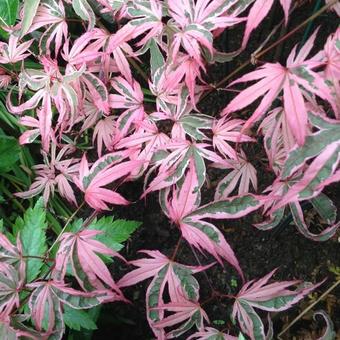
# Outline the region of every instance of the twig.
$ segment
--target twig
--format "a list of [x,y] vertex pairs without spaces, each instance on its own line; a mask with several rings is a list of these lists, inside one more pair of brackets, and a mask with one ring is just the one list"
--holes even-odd
[[97,216],[100,213],[98,212],[100,211],[97,210],[93,211],[91,215],[86,219],[83,225],[83,229],[86,229],[90,224]]
[[[302,28],[310,22],[322,14],[338,1],[334,0],[321,8],[320,10],[316,12],[304,21],[299,25],[282,37],[258,54],[254,56],[257,60],[258,59],[268,53],[272,49],[283,42]],[[227,76],[217,83],[216,88],[218,88],[225,84],[227,81],[237,74],[246,67],[252,63],[252,59],[247,61],[242,64]],[[200,101],[208,96],[215,89],[210,89],[202,95],[199,100]]]
[[257,62],[256,57],[268,42],[277,31],[282,24],[284,23],[284,18],[280,23],[275,26],[266,38],[261,44],[259,48],[251,54],[251,62],[254,66]]
[[176,246],[173,252],[171,259],[171,261],[175,261],[174,260],[177,254],[182,238],[182,235],[181,235],[177,242]]
[[338,280],[315,301],[305,309],[291,322],[278,334],[278,339],[282,339],[280,337],[289,329],[299,320],[309,311],[317,304],[323,299],[333,290],[340,284],[340,280]]

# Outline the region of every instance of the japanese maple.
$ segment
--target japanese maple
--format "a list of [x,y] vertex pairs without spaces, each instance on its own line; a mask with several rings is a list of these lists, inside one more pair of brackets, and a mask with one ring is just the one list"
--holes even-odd
[[[235,339],[235,328],[250,339],[263,340],[275,337],[269,314],[267,324],[256,311],[277,312],[290,308],[320,284],[305,284],[298,280],[269,283],[276,270],[257,280],[250,280],[238,257],[239,247],[219,221],[237,219],[239,224],[245,224],[244,216],[257,212],[255,228],[269,232],[291,218],[300,233],[312,241],[330,240],[339,228],[336,206],[324,192],[325,187],[340,181],[340,137],[339,28],[327,38],[323,47],[315,42],[322,29],[318,28],[279,60],[270,59],[266,53],[295,33],[295,27],[267,49],[267,36],[252,55],[251,62],[228,72],[227,83],[211,84],[210,64],[242,60],[237,57],[254,46],[248,42],[276,3],[280,9],[282,20],[269,36],[276,38],[276,28],[289,29],[288,23],[300,3],[289,0],[98,0],[41,0],[23,1],[13,0],[0,16],[0,83],[9,113],[2,106],[0,118],[12,128],[17,126],[20,145],[28,145],[37,160],[28,170],[27,164],[4,178],[15,181],[15,204],[23,211],[32,200],[21,203],[20,199],[42,198],[14,223],[12,218],[0,223],[0,337],[6,339],[28,338],[61,339],[65,333],[65,325],[79,330],[91,326],[91,318],[85,310],[104,303],[126,300],[123,288],[148,280],[145,297],[147,321],[156,338]],[[173,252],[157,244],[142,252],[144,257],[126,262],[118,252],[139,224],[111,219],[118,205],[120,213],[139,196],[147,205],[158,194],[160,209],[169,222],[171,240],[180,235]],[[205,304],[223,300],[233,305],[231,316],[235,322],[234,329],[212,327]],[[231,279],[230,271],[234,270],[236,284],[227,292],[217,292],[206,273],[213,265],[217,261],[213,274],[222,269],[226,283]],[[237,39],[234,51],[222,52],[217,49],[222,33],[235,26],[244,30],[243,38]],[[304,201],[309,201],[324,226],[317,232],[309,225]],[[225,102],[222,112],[213,101],[210,109],[200,101],[214,89]],[[123,261],[119,267],[136,266],[117,280],[116,261]],[[339,4],[329,0],[317,16],[329,8],[339,14]],[[197,263],[185,264],[179,250],[184,247],[190,255],[184,258],[190,262],[192,253]],[[13,171],[3,160],[7,153],[0,150],[0,170]],[[323,312],[319,312],[327,324],[326,335],[332,334],[331,322]],[[33,176],[26,181],[14,178],[20,171]],[[138,180],[145,186],[139,192],[131,182]],[[63,209],[59,196],[72,205]],[[9,139],[1,129],[0,133],[5,145]],[[236,74],[249,65],[247,73]],[[104,211],[108,216],[96,219]],[[233,88],[241,83],[241,91]]]

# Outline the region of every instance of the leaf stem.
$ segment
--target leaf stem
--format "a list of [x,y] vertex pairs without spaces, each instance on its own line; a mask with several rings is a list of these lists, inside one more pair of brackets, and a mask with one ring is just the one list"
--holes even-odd
[[182,234],[178,240],[172,255],[171,257],[171,261],[175,261],[174,260],[177,254],[182,238]]
[[[207,281],[212,293],[212,295],[216,295],[216,291],[211,282],[206,272],[207,271],[203,271],[203,275],[205,276],[206,280]],[[197,254],[195,250],[191,244],[189,244],[192,251],[198,264],[202,267],[201,261],[199,259]]]
[[51,253],[50,252],[53,248],[58,242],[68,226],[71,221],[76,215],[84,205],[85,203],[85,201],[83,201],[70,217],[69,217],[60,233],[56,239],[47,252],[47,253]]
[[149,80],[148,76],[146,74],[142,69],[135,61],[134,59],[130,58],[128,58],[129,63],[134,67],[141,76],[146,82],[148,85]]
[[52,258],[43,257],[39,256],[27,255],[23,255],[22,258],[27,259],[31,259],[29,258],[35,259],[39,259],[45,261],[53,262],[56,260]]

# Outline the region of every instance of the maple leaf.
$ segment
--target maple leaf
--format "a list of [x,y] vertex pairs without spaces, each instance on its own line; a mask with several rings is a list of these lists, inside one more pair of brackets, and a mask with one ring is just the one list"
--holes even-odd
[[6,70],[5,70],[2,68],[0,68],[0,88],[7,88],[10,83],[12,79],[11,75],[7,74]]
[[104,83],[96,76],[89,72],[84,72],[79,78],[80,83],[84,84],[88,91],[88,93],[96,107],[105,114],[109,114],[109,95],[106,87]]
[[49,145],[51,138],[52,134],[52,115],[53,117],[51,101],[52,99],[49,93],[44,89],[39,89],[33,96],[33,97],[26,102],[16,107],[12,105],[9,99],[10,97],[10,92],[7,101],[7,106],[10,112],[18,114],[23,112],[23,111],[35,108],[39,103],[42,98],[42,108],[39,110],[37,110],[38,115],[38,119],[34,123],[35,126],[38,125],[39,130],[42,140],[42,145],[44,150],[47,151],[49,150]]
[[40,338],[41,334],[35,330],[32,329],[21,323],[28,318],[24,315],[18,314],[20,315],[11,315],[11,317],[5,317],[0,319],[0,335],[1,339],[10,340],[17,340],[23,338],[31,339],[35,340]]
[[99,158],[92,166],[90,170],[85,153],[83,156],[79,166],[79,177],[74,177],[73,180],[80,190],[85,193],[85,201],[93,208],[97,210],[109,210],[109,209],[106,203],[122,205],[127,205],[129,202],[115,191],[103,188],[102,187],[115,181],[120,178],[128,175],[135,167],[140,165],[141,161],[132,161],[120,162],[129,154],[126,152],[114,152]]
[[95,27],[91,32],[87,32],[83,34],[74,41],[73,42],[70,48],[70,41],[71,40],[67,39],[63,47],[61,54],[63,58],[70,66],[79,67],[85,63],[91,62],[99,58],[101,54],[100,50],[104,43],[101,38],[103,37],[103,31]]
[[62,1],[52,0],[42,0],[38,8],[33,20],[32,24],[29,29],[27,33],[30,33],[38,29],[43,27],[48,26],[40,38],[39,46],[41,51],[45,49],[49,56],[51,52],[50,46],[54,39],[55,44],[54,53],[56,58],[62,45],[62,42],[67,40],[68,34],[68,26],[66,22],[65,9]]
[[3,233],[0,233],[0,256],[2,261],[12,265],[17,265],[15,264],[19,263],[18,270],[21,277],[25,277],[25,263],[22,258],[22,246],[19,234],[16,240],[16,245],[13,245]]
[[113,147],[113,140],[115,132],[115,117],[113,116],[109,116],[98,121],[94,129],[93,136],[93,143],[97,138],[97,153],[100,158],[102,156],[102,152],[103,144],[104,144],[107,150],[112,151]]
[[137,42],[137,46],[143,46],[147,44],[149,40],[160,37],[162,33],[164,25],[162,21],[163,13],[163,3],[157,0],[144,1],[142,0],[136,0],[128,3],[126,10],[131,19],[128,23],[133,31],[132,39],[145,33],[145,36]]
[[279,208],[275,207],[281,202],[281,198],[284,197],[291,187],[300,181],[302,176],[300,171],[294,176],[293,176],[288,180],[281,181],[278,177],[273,184],[264,191],[269,198],[264,204],[264,211],[269,215],[269,219],[254,226],[261,230],[270,230],[280,225],[280,224],[283,219],[286,208],[289,208],[290,213],[293,218],[294,223],[298,231],[304,236],[314,241],[325,241],[331,238],[336,232],[340,225],[340,223],[334,224],[336,219],[336,208],[331,200],[325,194],[319,194],[318,196],[311,198],[310,202],[317,213],[325,222],[331,225],[318,234],[316,234],[310,231],[308,226],[304,219],[304,213],[298,198],[294,199],[288,204]]
[[222,259],[224,259],[237,269],[242,278],[243,274],[236,257],[232,249],[225,239],[222,233],[214,225],[203,220],[205,218],[221,219],[224,218],[237,218],[245,215],[252,211],[257,209],[262,205],[261,200],[257,200],[254,196],[250,195],[238,197],[232,197],[229,199],[213,202],[200,207],[200,196],[199,185],[196,173],[191,165],[182,183],[172,190],[172,198],[169,197],[170,190],[165,190],[161,193],[160,200],[162,209],[169,218],[178,225],[183,237],[192,245],[200,250],[205,250],[217,259],[222,265]]
[[337,170],[335,173],[328,178],[321,182],[317,187],[317,189],[322,189],[323,191],[323,188],[335,182],[339,182],[340,180],[340,170]]
[[164,103],[163,101],[161,111],[155,112],[150,115],[155,121],[170,120],[174,123],[171,130],[171,136],[173,141],[177,141],[186,140],[187,135],[191,137],[195,141],[209,140],[202,130],[211,130],[213,120],[210,116],[198,113],[193,113],[193,105],[188,101],[189,97],[188,89],[184,86],[181,86],[177,91],[177,97],[174,103]]
[[62,313],[62,304],[66,304],[71,307],[77,309],[84,309],[93,307],[101,303],[101,298],[106,294],[102,292],[91,293],[87,293],[73,289],[62,283],[53,281],[39,281],[32,283],[26,286],[34,289],[31,295],[28,303],[31,313],[31,317],[38,331],[43,332],[44,336],[53,337],[57,339],[61,339],[64,332],[64,323]]
[[[100,69],[103,74],[105,79],[108,80],[112,77],[109,76],[110,70],[110,65],[113,61],[117,69],[129,82],[133,81],[131,70],[127,57],[137,57],[131,47],[126,41],[131,39],[133,37],[132,33],[136,27],[126,24],[119,30],[116,33],[112,34],[105,30],[96,28],[90,32],[89,31],[87,41],[82,42],[79,46],[83,49],[85,45],[86,47],[84,50],[85,56],[88,55],[92,58],[88,61],[94,61],[95,59],[99,59],[101,63]],[[95,40],[87,46],[86,45],[89,40]],[[73,53],[74,57],[77,59],[76,53]],[[102,52],[98,51],[102,48]],[[93,51],[97,51],[96,55]],[[82,40],[82,37],[78,38]],[[113,60],[111,57],[112,54]]]
[[18,106],[14,106],[11,102],[11,90],[8,95],[6,103],[9,111],[15,114],[20,114],[24,111],[36,108],[41,101],[41,108],[37,110],[38,116],[39,129],[42,139],[43,150],[48,151],[52,133],[52,126],[53,112],[52,108],[54,103],[59,113],[57,128],[61,127],[62,131],[68,125],[74,124],[78,103],[77,94],[71,83],[77,79],[85,71],[84,67],[79,70],[69,70],[63,77],[56,62],[51,59],[46,57],[42,57],[41,61],[44,67],[44,71],[31,69],[25,69],[20,75],[19,86],[20,92],[27,88],[35,92],[31,98]]
[[29,48],[33,41],[33,39],[30,40],[20,44],[18,44],[19,38],[13,34],[10,34],[8,42],[8,44],[3,42],[0,43],[0,64],[2,64],[15,63],[24,59],[30,55],[30,52],[27,52]]
[[210,145],[206,143],[201,143],[191,142],[187,140],[179,140],[177,141],[173,141],[164,147],[166,149],[173,150],[170,154],[164,153],[156,162],[156,166],[159,167],[157,176],[151,181],[148,188],[143,192],[142,198],[150,192],[168,187],[178,182],[183,177],[185,172],[192,163],[198,179],[199,186],[200,188],[204,184],[206,173],[206,168],[204,159],[207,159],[213,162],[223,162],[223,159],[216,153],[208,149]]
[[319,129],[319,131],[308,136],[305,143],[302,147],[295,147],[288,155],[280,179],[285,180],[300,171],[307,161],[314,157],[313,160],[304,171],[302,177],[294,184],[290,188],[272,209],[272,212],[280,208],[293,201],[300,201],[312,198],[320,194],[323,188],[320,184],[326,179],[332,176],[337,169],[340,159],[340,144],[339,140],[340,134],[340,125],[338,121],[330,119],[310,113],[310,119],[313,125]]
[[214,163],[212,166],[217,168],[224,169],[228,169],[232,168],[233,170],[228,173],[218,184],[216,188],[215,195],[215,200],[223,199],[229,196],[235,189],[238,184],[238,194],[240,195],[248,193],[250,189],[250,183],[256,192],[257,188],[257,172],[254,166],[247,160],[243,150],[241,150],[241,154],[238,156],[238,160],[229,160],[221,164]]
[[122,258],[119,254],[108,247],[101,242],[95,239],[96,235],[103,233],[98,230],[83,230],[76,233],[64,233],[60,239],[60,245],[56,257],[55,267],[53,271],[53,278],[59,282],[63,281],[66,274],[67,266],[69,263],[71,265],[72,271],[80,286],[85,290],[105,290],[106,288],[103,283],[114,291],[117,299],[122,299],[123,297],[121,292],[112,278],[108,269],[104,263],[96,253],[109,256],[117,256]]
[[291,186],[287,192],[272,209],[273,212],[289,203],[297,200],[301,201],[310,199],[320,194],[323,188],[320,184],[324,179],[332,176],[337,168],[340,161],[340,143],[335,143],[329,145],[311,162],[306,170],[305,170],[301,179]]
[[230,145],[230,142],[236,143],[245,142],[251,142],[255,141],[254,139],[245,134],[241,132],[242,125],[244,124],[244,120],[238,119],[232,119],[230,114],[228,114],[223,117],[219,119],[215,119],[212,126],[212,131],[213,135],[212,139],[213,145],[225,158],[237,159],[238,158],[236,150]]
[[157,308],[164,304],[165,287],[167,287],[169,297],[171,302],[181,302],[185,299],[197,302],[199,298],[199,284],[192,274],[202,271],[210,267],[212,265],[202,266],[189,266],[177,263],[171,260],[158,251],[142,250],[141,252],[146,254],[151,257],[130,261],[131,264],[139,268],[128,273],[117,282],[117,286],[122,287],[130,286],[152,277],[153,278],[147,289],[146,296],[147,317],[150,326],[153,330],[156,336],[164,332],[158,328],[154,327],[155,324],[164,318],[164,314],[162,310]]
[[252,115],[246,122],[243,128],[244,131],[264,115],[283,89],[284,114],[285,113],[287,122],[296,141],[299,145],[303,145],[307,134],[308,118],[306,104],[304,98],[310,101],[307,91],[327,101],[331,104],[335,112],[337,111],[335,103],[331,95],[330,89],[326,84],[325,80],[317,73],[312,69],[323,64],[313,59],[305,60],[313,46],[317,31],[315,31],[296,56],[296,45],[292,50],[287,60],[286,68],[278,63],[266,63],[257,70],[249,73],[236,80],[231,85],[242,82],[245,82],[262,79],[260,81],[244,90],[235,97],[222,112],[223,115],[239,110],[247,106],[263,95],[262,101]]
[[[22,133],[22,134],[19,139],[19,143],[22,145],[31,143],[35,141],[36,139],[40,134],[40,128],[41,124],[38,119],[36,119],[30,116],[24,116],[19,119],[19,123],[22,125],[33,129],[28,130]],[[50,130],[50,133],[44,135],[44,145],[48,145],[50,144],[51,140],[55,141],[55,137],[53,131],[54,130]],[[39,113],[40,118],[42,115],[42,113]]]
[[208,340],[206,339],[213,340],[237,340],[241,338],[233,336],[223,333],[223,332],[211,327],[207,327],[202,331],[200,331],[195,333],[188,338],[188,340],[194,339],[201,340]]
[[300,284],[300,281],[285,281],[268,284],[268,282],[274,274],[276,270],[274,270],[257,281],[253,280],[245,283],[235,298],[232,315],[234,319],[237,318],[243,332],[249,336],[252,340],[267,339],[264,330],[264,326],[260,318],[254,309],[255,308],[271,312],[283,311],[289,308],[298,302],[313,290],[319,286],[322,282],[315,285],[301,285],[295,290],[286,289],[295,285]]
[[131,135],[120,140],[115,146],[116,149],[120,149],[124,148],[131,149],[136,149],[137,154],[134,157],[135,160],[140,160],[144,162],[140,167],[136,168],[131,174],[132,177],[136,178],[143,174],[144,170],[146,170],[150,163],[152,158],[159,148],[166,145],[170,142],[170,138],[165,134],[159,131],[155,123],[151,119],[147,118],[140,123],[136,123],[137,128],[135,132]]
[[[246,29],[244,35],[242,44],[242,48],[245,48],[249,40],[250,35],[253,30],[258,27],[261,22],[267,17],[268,13],[272,7],[274,0],[255,0],[254,4],[249,12],[246,25]],[[285,18],[286,26],[288,21],[289,11],[291,4],[291,0],[280,0],[281,6],[283,7]]]
[[119,94],[110,94],[109,99],[110,103],[110,107],[116,109],[126,109],[119,117],[117,121],[117,132],[115,138],[116,141],[125,136],[130,128],[132,124],[140,122],[145,118],[145,113],[143,104],[144,96],[139,83],[134,80],[130,83],[122,77],[117,77],[112,79],[111,83],[113,87]]
[[166,334],[166,338],[170,339],[175,337],[179,337],[190,329],[195,325],[198,330],[203,330],[204,326],[204,319],[209,323],[210,322],[208,316],[198,303],[183,299],[182,301],[169,303],[157,307],[154,309],[167,311],[175,313],[155,323],[154,326],[156,328],[163,329],[167,327],[171,327],[175,325],[184,321],[185,322],[175,329],[170,331]]
[[203,83],[205,83],[201,76],[201,68],[205,71],[199,63],[193,58],[187,55],[180,54],[177,58],[176,62],[169,63],[166,68],[164,76],[165,80],[163,84],[163,89],[167,92],[171,92],[175,90],[179,87],[183,79],[189,91],[190,98],[192,103],[195,108],[196,106],[196,100],[197,84],[196,80],[199,79]]
[[[71,158],[67,159],[63,159],[63,157],[69,154],[72,150],[69,146],[63,147],[56,156],[56,145],[52,143],[52,151],[49,159],[46,153],[43,152],[44,164],[39,164],[32,167],[36,174],[35,180],[27,191],[16,193],[16,196],[26,199],[36,196],[43,192],[43,198],[46,207],[49,200],[50,195],[54,195],[55,187],[57,187],[59,194],[72,204],[77,205],[77,202],[72,188],[69,182],[72,182],[72,178],[78,173],[79,164],[78,163],[78,159]],[[28,121],[29,124],[35,123],[33,118]],[[35,130],[30,130],[31,135]],[[28,136],[24,135],[21,138]]]
[[0,292],[1,296],[0,307],[0,319],[3,319],[10,315],[13,309],[19,307],[19,291],[23,285],[24,277],[20,277],[24,272],[20,274],[13,266],[9,264],[4,262],[0,262]]
[[173,41],[170,47],[170,54],[173,61],[176,61],[176,57],[179,51],[180,46],[203,68],[203,64],[201,56],[201,49],[205,48],[212,56],[213,52],[213,34],[210,32],[219,28],[231,26],[243,21],[244,20],[230,15],[225,14],[232,6],[236,1],[205,0],[197,3],[191,0],[182,0],[178,1],[172,0],[167,0],[169,12],[175,23],[178,33],[175,33]]
[[151,76],[151,80],[149,80],[149,87],[152,93],[156,98],[156,102],[157,110],[160,111],[167,112],[168,107],[167,104],[171,104],[176,105],[180,100],[182,96],[180,94],[183,88],[180,84],[172,90],[170,91],[173,87],[169,83],[170,87],[166,85],[167,78],[165,62],[163,55],[156,41],[152,39],[149,44],[150,50],[150,60]]
[[70,1],[75,12],[80,18],[86,21],[88,21],[88,31],[92,31],[96,23],[96,19],[95,14],[93,10],[89,4],[87,0],[74,0]]
[[264,118],[260,125],[258,130],[261,131],[264,136],[264,145],[269,162],[269,167],[274,171],[276,175],[280,174],[284,165],[284,163],[289,152],[295,145],[295,140],[289,127],[287,121],[286,116],[283,111],[283,107],[278,107],[268,113],[267,117]]
[[5,320],[12,311],[14,307],[19,307],[19,290],[22,286],[25,280],[26,263],[22,256],[23,254],[22,244],[20,239],[20,235],[17,236],[16,242],[16,246],[13,245],[4,234],[0,233],[0,254],[1,258],[0,267],[0,291],[1,295],[0,310],[0,319]]
[[[340,28],[338,28],[335,33],[329,36],[323,50],[318,53],[314,58],[321,61],[325,63],[324,76],[328,81],[332,89],[332,94],[335,99],[337,107],[336,118],[340,120],[340,72],[338,66],[340,62],[340,49],[337,43],[340,39]],[[338,8],[340,14],[340,4],[337,4]]]
[[130,0],[98,0],[98,4],[99,3],[104,7],[101,11],[101,13],[111,13],[119,20],[124,17],[126,16],[127,4]]

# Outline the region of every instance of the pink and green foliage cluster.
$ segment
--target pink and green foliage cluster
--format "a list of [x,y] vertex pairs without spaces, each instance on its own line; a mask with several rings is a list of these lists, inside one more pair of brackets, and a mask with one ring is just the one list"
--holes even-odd
[[[118,192],[122,182],[144,181],[143,197],[158,191],[161,210],[178,228],[187,244],[205,254],[209,254],[222,266],[226,262],[236,269],[244,285],[233,298],[233,316],[241,331],[252,339],[269,339],[273,336],[270,321],[268,332],[256,309],[269,312],[287,310],[317,286],[295,281],[269,282],[275,271],[260,279],[247,282],[236,255],[221,230],[214,224],[215,220],[239,219],[255,211],[263,214],[263,222],[255,225],[260,231],[278,227],[289,210],[299,232],[315,241],[327,241],[338,229],[335,206],[323,192],[325,187],[340,180],[339,162],[340,158],[340,29],[330,35],[323,49],[316,54],[312,53],[318,30],[299,48],[295,45],[284,64],[266,62],[230,83],[228,89],[247,83],[216,118],[198,108],[199,100],[211,87],[203,80],[210,64],[235,58],[246,47],[251,35],[268,13],[275,0],[116,0],[99,0],[95,11],[88,0],[24,0],[20,19],[15,26],[2,27],[11,34],[8,42],[0,44],[1,86],[8,86],[7,107],[27,129],[20,137],[20,144],[40,143],[44,163],[34,166],[35,179],[29,190],[15,194],[24,199],[42,194],[45,207],[56,192],[76,208],[83,201],[97,213],[110,210],[113,205],[129,205],[129,200]],[[116,252],[137,225],[126,226],[125,238],[116,240],[119,234],[110,218],[85,222],[77,220],[67,227],[48,251],[44,210],[40,202],[18,222],[12,235],[0,234],[1,334],[10,339],[19,337],[61,339],[65,326],[65,315],[103,303],[125,299],[121,289],[151,278],[146,293],[146,311],[149,324],[157,339],[177,338],[194,327],[197,332],[190,338],[209,339],[237,339],[210,327],[209,319],[200,302],[198,280],[193,276],[215,264],[192,266],[181,264],[155,250],[141,250],[145,257],[129,262],[136,267],[115,283],[107,266],[115,256],[124,261]],[[258,188],[257,170],[247,156],[247,144],[261,144],[262,137],[267,167],[276,178],[262,193]],[[226,28],[245,24],[244,37],[239,51],[223,54],[215,49],[213,42]],[[225,175],[216,187],[214,200],[206,204],[201,203],[202,188],[207,184],[207,167],[219,168]],[[301,202],[309,200],[321,217],[329,226],[318,234],[311,231],[304,218]],[[133,68],[140,69],[141,59],[150,64],[146,80],[140,81]],[[293,9],[293,0],[280,0],[286,24]],[[70,34],[72,19],[82,22],[82,34],[76,37]],[[99,15],[105,15],[116,22],[111,31],[101,24]],[[6,72],[6,65],[21,64],[18,77],[12,72]],[[29,58],[39,61],[41,68],[29,68]],[[71,288],[70,282],[77,282],[78,289]]]

